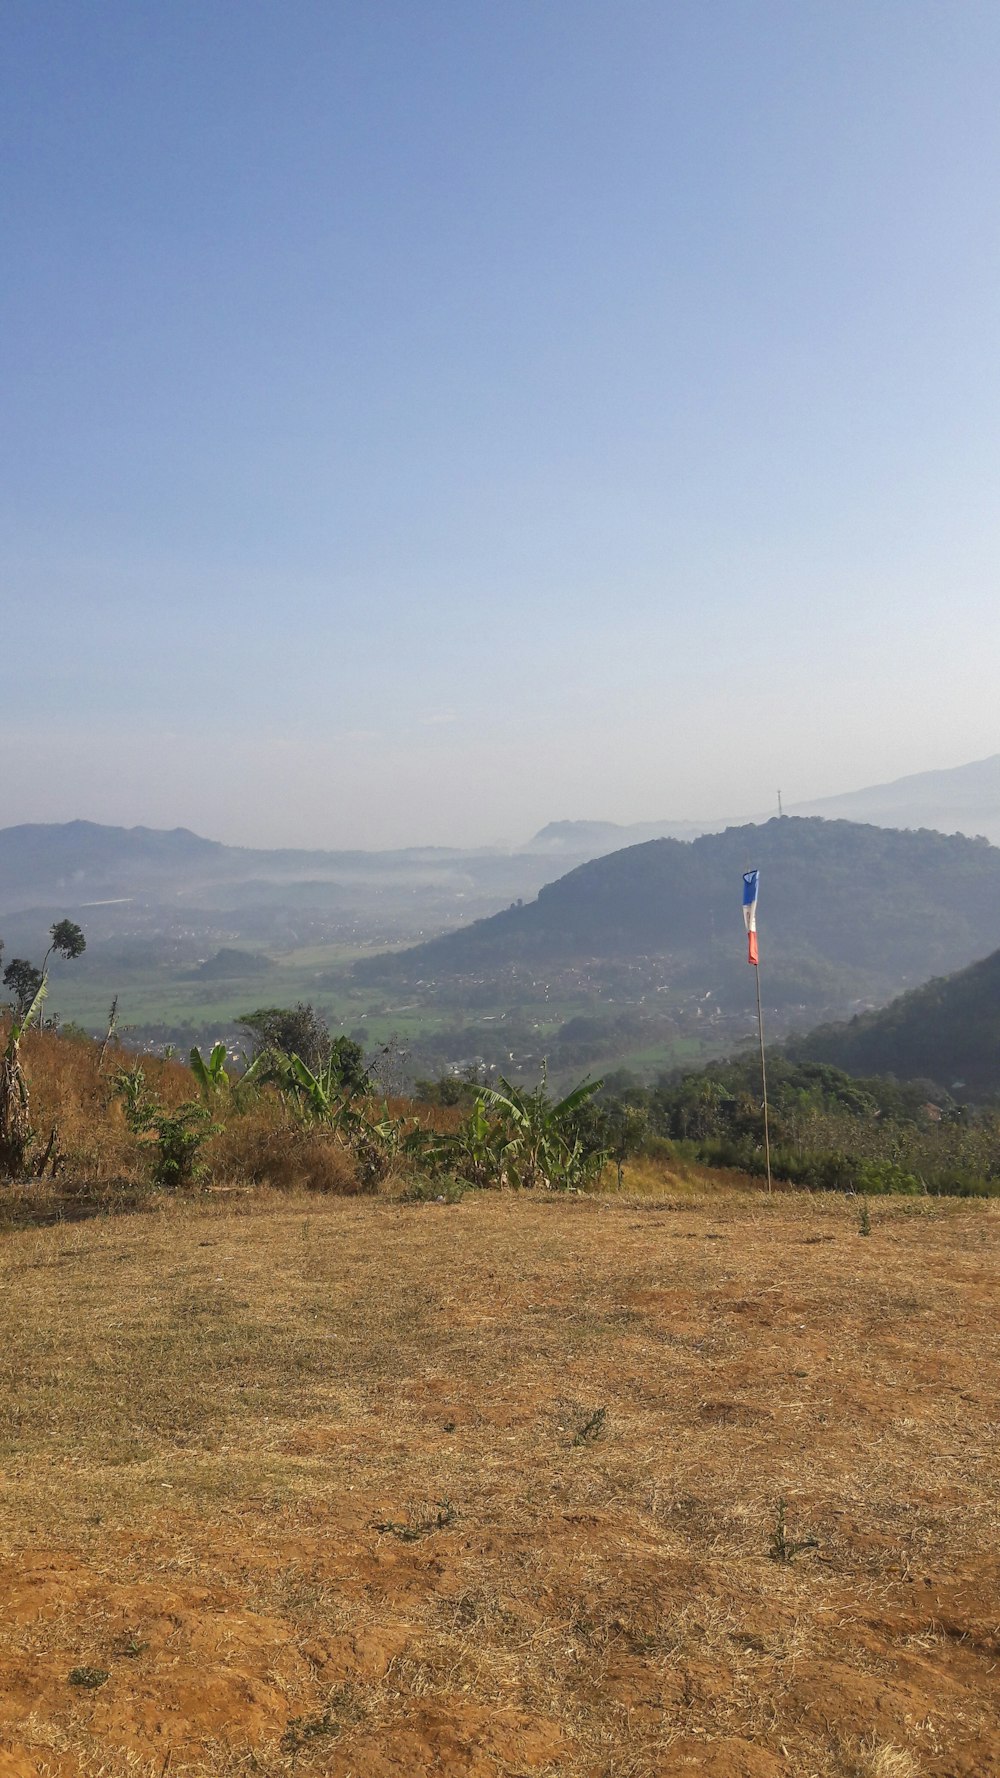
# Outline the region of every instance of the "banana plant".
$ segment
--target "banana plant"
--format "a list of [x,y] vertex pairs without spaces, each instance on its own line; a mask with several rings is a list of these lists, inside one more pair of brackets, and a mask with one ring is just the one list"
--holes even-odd
[[491,1119],[483,1103],[477,1098],[457,1131],[442,1132],[415,1126],[401,1142],[402,1155],[421,1171],[433,1176],[452,1174],[471,1185],[484,1188],[506,1182],[503,1172],[504,1137],[497,1123]]
[[0,1062],[0,1176],[15,1177],[23,1170],[32,1135],[29,1112],[29,1090],[20,1060],[20,1044],[31,1023],[38,1017],[47,994],[49,960],[54,953],[72,959],[82,954],[87,945],[82,931],[73,921],[63,920],[52,925],[49,944],[40,969],[15,958],[4,972],[4,985],[15,987],[15,999],[6,1040]]
[[607,1158],[605,1150],[589,1148],[573,1125],[573,1114],[601,1089],[602,1081],[584,1082],[555,1103],[548,1097],[545,1073],[538,1086],[529,1092],[500,1077],[499,1086],[481,1088],[463,1134],[467,1148],[478,1152],[477,1173],[492,1167],[494,1183],[567,1189],[583,1183],[603,1166]]
[[189,1064],[198,1084],[203,1101],[208,1104],[215,1098],[230,1091],[230,1081],[226,1067],[227,1053],[225,1044],[220,1041],[215,1044],[206,1063],[198,1045],[190,1050]]
[[342,1092],[339,1076],[329,1063],[314,1073],[298,1054],[292,1054],[280,1065],[286,1090],[295,1103],[305,1121],[338,1124],[350,1101]]

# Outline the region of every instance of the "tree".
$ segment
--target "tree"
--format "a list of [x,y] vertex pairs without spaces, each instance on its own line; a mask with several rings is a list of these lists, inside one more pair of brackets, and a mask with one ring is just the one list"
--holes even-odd
[[50,930],[50,942],[40,966],[33,965],[30,961],[20,958],[13,958],[3,971],[3,984],[12,992],[15,1013],[21,1018],[31,1005],[47,976],[49,960],[54,953],[71,960],[80,956],[86,948],[86,941],[81,928],[75,922],[65,919],[54,923]]
[[350,1092],[359,1092],[367,1086],[370,1071],[365,1064],[362,1046],[344,1034],[332,1040],[330,1059],[340,1081],[342,1088]]
[[325,1067],[330,1055],[332,1039],[325,1020],[310,1003],[299,1002],[294,1008],[259,1008],[243,1016],[239,1022],[250,1034],[253,1046],[253,1058],[269,1051],[288,1057],[298,1055],[312,1071]]
[[42,970],[25,959],[15,958],[5,968],[3,974],[3,985],[10,991],[16,1015],[21,1018],[33,1001],[41,985],[43,977]]
[[252,1035],[254,1059],[271,1052],[287,1058],[298,1056],[312,1073],[330,1070],[338,1085],[349,1092],[362,1091],[367,1084],[369,1071],[365,1066],[363,1047],[345,1035],[332,1037],[324,1018],[311,1004],[299,1002],[294,1008],[260,1008],[244,1016],[239,1023]]
[[86,942],[82,929],[74,922],[64,919],[53,925],[50,931],[51,942],[44,958],[42,968],[44,973],[50,955],[54,952],[70,960],[78,958],[86,949]]

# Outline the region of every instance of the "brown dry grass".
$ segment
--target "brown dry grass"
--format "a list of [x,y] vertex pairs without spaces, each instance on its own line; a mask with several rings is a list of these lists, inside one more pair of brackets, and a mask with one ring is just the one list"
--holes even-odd
[[[52,1150],[44,1182],[34,1181],[30,1191],[0,1193],[0,1226],[77,1213],[84,1207],[121,1208],[147,1199],[156,1139],[151,1133],[136,1133],[127,1126],[121,1093],[114,1088],[117,1073],[140,1065],[145,1075],[147,1094],[168,1112],[199,1097],[196,1080],[186,1065],[110,1046],[102,1067],[99,1043],[75,1041],[45,1030],[29,1032],[22,1045],[22,1059],[30,1090],[30,1119],[35,1132],[34,1162]],[[200,1154],[206,1179],[219,1190],[269,1187],[276,1190],[354,1194],[363,1188],[350,1153],[331,1130],[302,1129],[278,1093],[265,1090],[244,1103],[239,1097],[215,1099],[211,1109],[216,1128]],[[386,1109],[408,1127],[418,1124],[438,1130],[455,1130],[462,1116],[458,1109],[421,1106],[404,1099],[389,1099]],[[383,1101],[372,1101],[368,1108],[374,1117],[382,1116]]]
[[[141,1203],[147,1199],[156,1139],[128,1128],[121,1095],[114,1089],[117,1072],[141,1065],[148,1094],[168,1112],[199,1097],[196,1081],[186,1065],[111,1047],[101,1067],[99,1044],[68,1040],[44,1031],[31,1033],[21,1048],[31,1096],[31,1120],[36,1133],[36,1156],[44,1152],[54,1131],[55,1176],[49,1174],[40,1193],[36,1181],[29,1190],[0,1195],[0,1224],[77,1213],[80,1209]],[[360,1188],[352,1158],[331,1134],[297,1127],[277,1094],[263,1093],[238,1113],[234,1102],[217,1102],[212,1108],[217,1127],[201,1152],[207,1178],[219,1189],[269,1186],[277,1190],[352,1193]]]
[[55,1131],[54,1151],[61,1157],[63,1174],[98,1188],[145,1177],[148,1147],[127,1128],[120,1098],[113,1091],[115,1070],[142,1063],[150,1090],[171,1110],[197,1092],[192,1074],[178,1062],[136,1055],[116,1046],[109,1046],[103,1070],[99,1065],[100,1045],[91,1042],[67,1040],[47,1031],[32,1031],[22,1040],[21,1059],[30,1090],[30,1116],[41,1150],[46,1147],[51,1131]]
[[[996,1429],[998,1332],[991,1300],[1000,1217],[994,1204],[879,1203],[868,1240],[843,1199],[748,1195],[695,1182],[643,1200],[470,1196],[456,1206],[272,1195],[167,1205],[160,1214],[14,1232],[2,1240],[0,1476],[0,1778],[199,1774],[400,1778],[425,1774],[568,1778],[994,1778],[1000,1768]],[[787,1537],[818,1541],[785,1564],[769,1559],[780,1498],[787,1501]],[[109,1675],[92,1690],[68,1680],[76,1668]]]

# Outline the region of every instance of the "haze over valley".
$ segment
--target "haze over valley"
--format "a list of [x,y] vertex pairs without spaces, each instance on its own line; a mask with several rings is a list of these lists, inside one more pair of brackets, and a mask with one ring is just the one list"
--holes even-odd
[[752,997],[740,940],[737,893],[741,871],[753,862],[763,868],[764,996],[771,1039],[873,1008],[928,977],[967,965],[1000,945],[1000,852],[984,841],[1000,802],[1000,755],[973,765],[842,796],[829,809],[865,811],[868,823],[793,814],[715,832],[714,824],[552,823],[515,850],[424,847],[377,853],[244,849],[225,846],[185,830],[116,829],[85,822],[0,829],[0,928],[8,955],[32,955],[53,914],[78,920],[87,930],[87,954],[59,977],[52,1008],[63,1018],[99,1033],[113,996],[132,1042],[155,1047],[224,1041],[235,1055],[247,1041],[238,1018],[258,1005],[308,1001],[371,1052],[390,1045],[398,1081],[480,1069],[530,1079],[545,1062],[557,1076],[626,1067],[644,1079],[669,1066],[738,1048],[754,1034]]

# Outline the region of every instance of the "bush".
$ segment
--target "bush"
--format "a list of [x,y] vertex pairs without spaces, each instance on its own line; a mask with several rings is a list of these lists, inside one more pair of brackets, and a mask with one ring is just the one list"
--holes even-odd
[[156,1136],[156,1150],[152,1171],[153,1184],[168,1189],[178,1189],[194,1184],[204,1175],[205,1169],[199,1158],[201,1149],[211,1134],[210,1114],[201,1103],[193,1101],[185,1103],[172,1112],[156,1111],[151,1114],[149,1126]]
[[252,1114],[232,1120],[214,1139],[211,1146],[211,1167],[214,1176],[240,1185],[269,1187],[281,1191],[312,1191],[336,1195],[355,1195],[363,1189],[353,1157],[331,1133],[307,1129],[282,1127]]
[[919,1195],[923,1189],[921,1180],[894,1162],[885,1160],[860,1161],[856,1166],[856,1190],[873,1194],[902,1193],[909,1195]]

